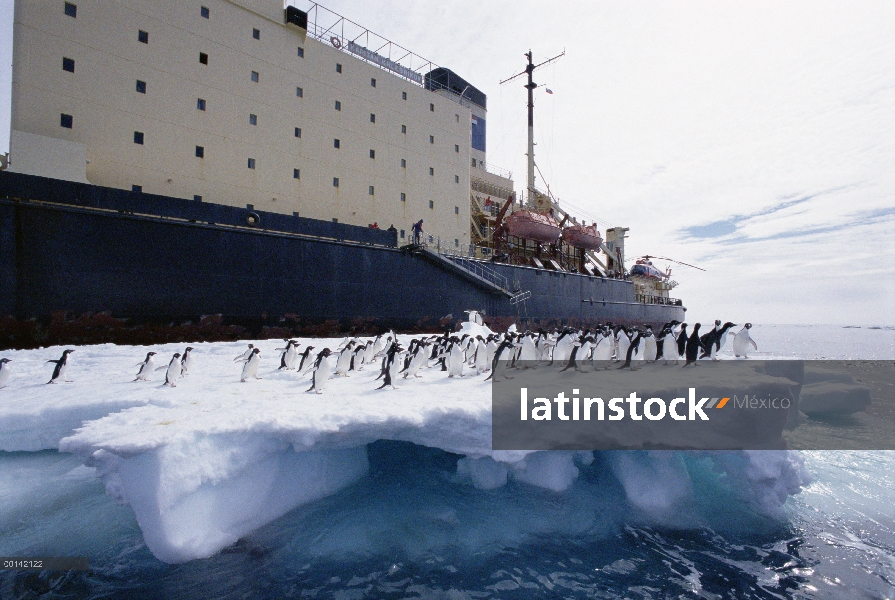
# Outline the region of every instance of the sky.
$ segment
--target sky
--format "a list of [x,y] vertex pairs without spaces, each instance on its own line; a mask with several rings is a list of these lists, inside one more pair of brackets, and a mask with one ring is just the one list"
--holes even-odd
[[[524,52],[533,51],[536,64],[564,51],[564,57],[536,71],[535,134],[539,188],[548,186],[563,207],[605,225],[629,227],[626,256],[657,255],[700,266],[705,272],[668,262],[679,286],[671,294],[684,300],[688,321],[726,320],[759,323],[895,325],[895,34],[895,2],[667,2],[632,0],[545,3],[526,0],[504,2],[408,0],[375,3],[329,0],[322,5],[464,77],[488,96],[487,162],[513,172],[517,190],[524,186],[526,163],[525,90],[520,79],[502,86],[499,82],[525,69]],[[0,0],[0,153],[8,147],[12,0]]]

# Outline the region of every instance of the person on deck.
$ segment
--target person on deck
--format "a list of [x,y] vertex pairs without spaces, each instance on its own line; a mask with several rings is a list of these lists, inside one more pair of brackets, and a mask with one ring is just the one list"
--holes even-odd
[[417,223],[413,224],[412,228],[414,239],[414,244],[419,245],[421,242],[423,229],[422,228],[423,221],[421,218]]

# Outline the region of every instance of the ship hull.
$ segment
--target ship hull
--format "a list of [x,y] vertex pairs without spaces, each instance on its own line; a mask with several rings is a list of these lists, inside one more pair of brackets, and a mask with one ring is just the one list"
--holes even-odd
[[[101,342],[146,343],[179,339],[316,334],[369,333],[391,327],[407,331],[437,331],[462,317],[465,309],[482,310],[497,326],[524,320],[535,326],[604,322],[660,324],[675,319],[683,321],[684,307],[635,302],[632,282],[508,265],[490,264],[514,289],[531,293],[525,301],[512,303],[509,295],[496,293],[397,246],[397,242],[359,230],[343,237],[375,236],[364,242],[234,226],[230,224],[143,214],[128,210],[110,210],[119,197],[132,202],[134,194],[102,188],[106,204],[99,208],[83,198],[93,187],[54,181],[52,186],[25,185],[41,179],[0,173],[0,283],[5,291],[0,302],[0,346],[23,347],[36,344]],[[65,197],[66,190],[79,195],[76,203]],[[53,198],[33,198],[50,193]],[[262,213],[262,223],[272,219]]]

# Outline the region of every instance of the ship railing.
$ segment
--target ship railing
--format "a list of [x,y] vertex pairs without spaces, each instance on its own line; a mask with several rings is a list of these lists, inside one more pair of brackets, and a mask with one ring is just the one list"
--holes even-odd
[[646,304],[660,305],[677,306],[682,306],[682,300],[668,297],[643,294],[635,294],[635,302],[640,302]]
[[475,168],[479,169],[504,178],[512,180],[512,171],[503,168],[481,160],[476,160]]

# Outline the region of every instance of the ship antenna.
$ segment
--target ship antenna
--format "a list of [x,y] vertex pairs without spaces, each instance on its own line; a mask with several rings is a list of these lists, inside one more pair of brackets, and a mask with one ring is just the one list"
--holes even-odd
[[533,92],[537,85],[533,81],[533,74],[534,70],[542,66],[550,63],[565,55],[565,50],[560,54],[537,65],[533,65],[533,55],[531,50],[524,55],[528,58],[528,63],[525,70],[511,77],[500,82],[501,85],[508,83],[523,75],[527,74],[528,78],[528,82],[525,86],[528,91],[528,151],[527,155],[528,159],[528,187],[529,205],[532,205],[532,199],[535,194],[535,174],[534,151],[533,120],[533,111],[534,107],[533,98]]

